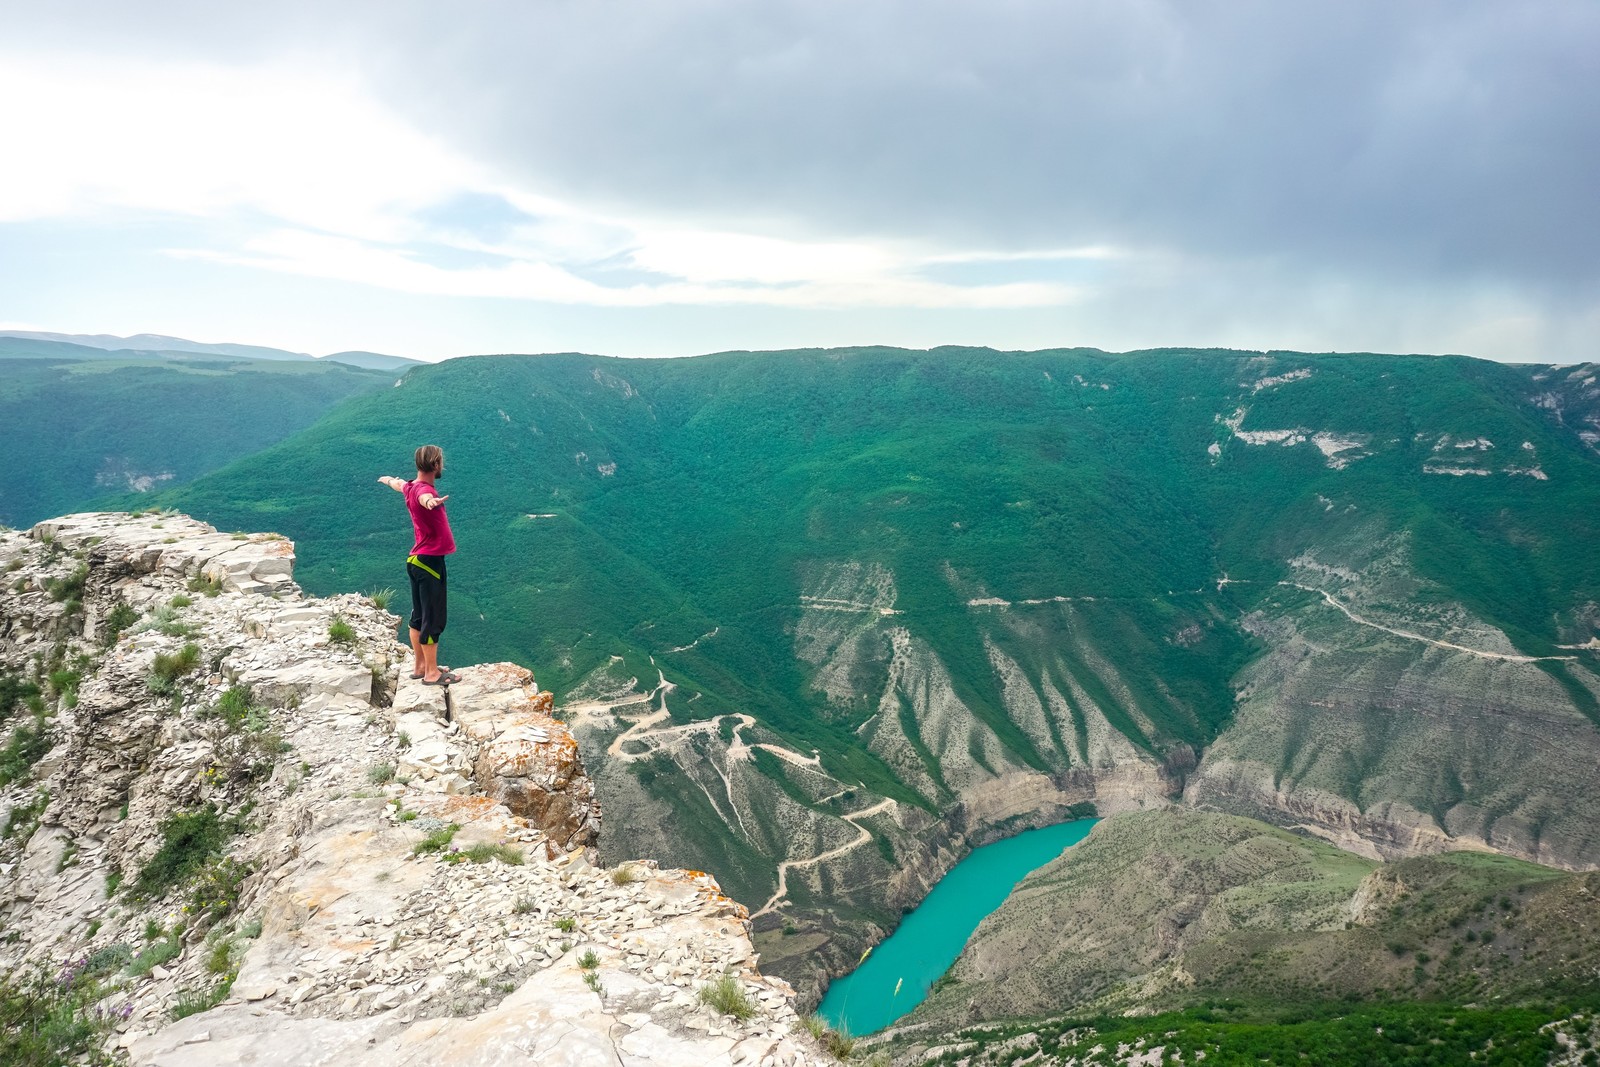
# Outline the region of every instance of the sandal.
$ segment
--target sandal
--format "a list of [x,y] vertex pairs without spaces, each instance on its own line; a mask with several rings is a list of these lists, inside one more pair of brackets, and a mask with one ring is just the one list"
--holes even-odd
[[[422,672],[418,672],[410,674],[410,678],[414,680],[422,680],[426,675]],[[447,666],[441,666],[440,669],[441,673],[450,673],[452,669]]]
[[453,683],[461,681],[460,677],[452,672],[441,672],[439,678],[433,681],[423,680],[422,684],[430,686],[447,686]]

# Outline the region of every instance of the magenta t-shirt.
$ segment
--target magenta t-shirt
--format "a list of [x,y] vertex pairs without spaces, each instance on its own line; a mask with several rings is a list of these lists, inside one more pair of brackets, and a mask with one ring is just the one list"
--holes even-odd
[[430,509],[422,504],[420,498],[424,493],[435,496],[439,495],[435,487],[419,479],[406,482],[404,494],[415,532],[415,542],[411,552],[415,555],[442,556],[454,553],[456,547],[445,510],[445,505],[441,503]]

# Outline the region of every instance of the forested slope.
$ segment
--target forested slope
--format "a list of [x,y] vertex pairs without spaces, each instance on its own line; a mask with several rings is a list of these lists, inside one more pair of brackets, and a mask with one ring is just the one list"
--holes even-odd
[[181,483],[266,447],[310,425],[347,397],[392,384],[394,374],[334,364],[177,355],[172,358],[106,351],[62,343],[0,337],[0,425],[6,426],[9,457],[6,490],[0,497],[0,524],[27,525],[110,498],[125,498]]

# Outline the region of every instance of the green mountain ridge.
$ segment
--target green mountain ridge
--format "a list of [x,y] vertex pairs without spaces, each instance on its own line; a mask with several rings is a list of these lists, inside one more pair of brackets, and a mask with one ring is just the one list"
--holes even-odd
[[314,358],[308,354],[263,346],[222,343],[218,344],[195,342],[172,336],[145,333],[124,337],[102,334],[84,335],[34,331],[0,331],[0,345],[15,341],[25,341],[40,345],[66,344],[81,349],[170,356],[189,355],[205,355],[247,359],[279,361],[305,361]]
[[13,460],[0,506],[0,523],[26,524],[109,500],[136,507],[135,498],[215,469],[310,425],[343,399],[392,384],[392,373],[334,364],[246,359],[179,352],[170,358],[142,353],[108,351],[50,341],[0,337],[0,421],[8,427]]

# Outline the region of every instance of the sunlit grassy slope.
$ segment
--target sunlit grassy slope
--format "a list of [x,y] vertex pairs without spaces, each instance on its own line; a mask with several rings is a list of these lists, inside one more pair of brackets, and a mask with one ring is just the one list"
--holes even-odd
[[[1540,369],[1445,357],[1162,351],[1112,355],[1087,349],[1018,353],[949,348],[925,352],[873,349],[720,354],[681,360],[624,360],[578,355],[476,357],[411,370],[401,386],[357,397],[295,437],[164,496],[164,501],[226,528],[281,530],[298,542],[300,580],[316,592],[401,585],[411,531],[399,496],[375,483],[378,474],[408,475],[412,448],[432,440],[448,452],[444,489],[461,552],[453,562],[449,642],[457,661],[509,658],[531,665],[558,694],[616,654],[638,678],[656,677],[648,657],[718,634],[661,665],[692,701],[675,702],[676,714],[751,713],[794,741],[820,748],[834,769],[888,790],[887,770],[859,751],[852,732],[874,708],[825,701],[793,650],[804,572],[816,562],[855,560],[884,564],[895,576],[899,621],[939,653],[960,696],[1027,765],[1052,758],[1008,722],[984,640],[1016,642],[967,606],[970,599],[1080,598],[1124,674],[1149,687],[1158,743],[1205,745],[1231,713],[1230,679],[1255,647],[1231,620],[1268,586],[1218,584],[1218,579],[1280,579],[1287,559],[1326,538],[1409,531],[1413,565],[1433,596],[1458,600],[1530,652],[1582,635],[1574,611],[1600,596],[1600,462],[1571,431],[1531,402]],[[1314,443],[1246,445],[1224,423],[1244,407],[1242,428],[1329,431],[1363,442],[1349,466],[1336,470]],[[1494,467],[1482,477],[1426,473],[1426,466],[1455,459]],[[1493,452],[1440,446],[1445,438],[1493,441]],[[1544,479],[1506,471],[1536,465]],[[1171,636],[1198,622],[1193,641]]]

